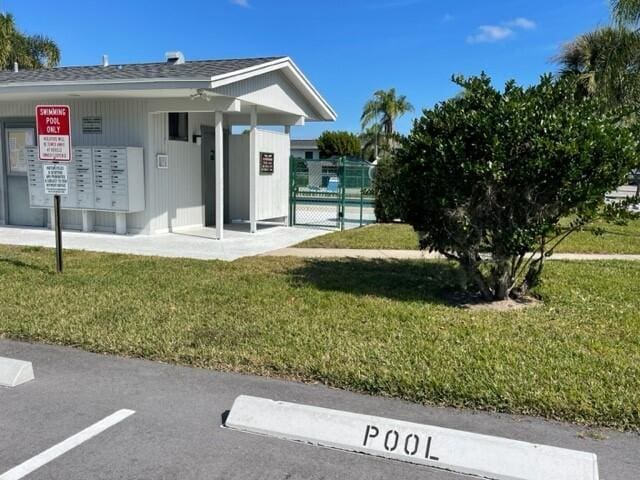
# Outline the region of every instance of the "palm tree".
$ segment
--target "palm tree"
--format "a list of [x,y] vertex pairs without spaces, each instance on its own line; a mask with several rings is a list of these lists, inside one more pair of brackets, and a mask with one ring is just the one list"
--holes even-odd
[[381,124],[384,135],[387,139],[391,138],[395,132],[395,121],[400,117],[415,110],[404,95],[397,96],[395,88],[387,90],[379,90],[374,93],[373,99],[369,100],[364,106],[361,120],[363,130],[375,123]]
[[360,139],[362,147],[362,157],[367,160],[375,162],[379,157],[379,153],[381,146],[381,141],[384,137],[381,124],[375,123],[363,130],[360,136]]
[[637,24],[640,20],[640,0],[612,0],[613,13],[616,19],[620,22],[630,24]]
[[[622,106],[631,107],[636,113],[640,107],[640,32],[621,25],[617,27],[604,27],[582,35],[565,45],[556,59],[561,65],[560,76],[577,76],[581,95],[597,95],[608,109]],[[637,185],[635,199],[640,201],[640,168],[631,172]],[[637,121],[637,114],[632,114],[627,121]]]
[[59,64],[60,58],[60,51],[55,42],[48,38],[41,35],[28,35],[24,34],[17,29],[13,16],[10,14],[4,14],[0,13],[0,69],[9,69],[13,67],[14,62],[17,62],[21,68],[28,69],[36,69],[46,67],[53,67]]
[[598,95],[609,108],[624,105],[640,105],[640,32],[628,28],[624,26],[617,27],[604,27],[581,35],[564,46],[556,59],[560,66],[560,76],[577,76],[580,90],[583,95]]

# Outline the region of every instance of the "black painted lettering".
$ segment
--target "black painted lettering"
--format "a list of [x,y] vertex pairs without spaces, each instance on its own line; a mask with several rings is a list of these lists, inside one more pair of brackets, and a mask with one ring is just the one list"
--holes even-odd
[[[398,432],[394,430],[391,430],[386,433],[385,439],[384,446],[387,451],[391,451],[391,452],[395,451],[398,445],[399,441],[399,436]],[[389,441],[392,436],[395,437],[394,441],[393,446],[389,446]]]
[[367,446],[367,443],[370,438],[372,439],[377,437],[379,433],[379,429],[375,426],[371,425],[367,425],[365,433],[364,441],[363,446]]
[[[412,456],[416,454],[419,448],[419,438],[417,435],[413,434],[409,434],[406,438],[404,444],[404,450],[406,454]],[[411,449],[410,445],[413,440],[413,446]]]
[[432,437],[428,437],[427,440],[427,444],[426,448],[425,459],[427,459],[435,461],[439,461],[439,457],[433,456],[430,455],[430,451],[431,447]]

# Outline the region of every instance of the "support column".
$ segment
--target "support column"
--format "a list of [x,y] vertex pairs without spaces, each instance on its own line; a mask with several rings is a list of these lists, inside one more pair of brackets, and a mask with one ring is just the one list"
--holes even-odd
[[82,232],[91,232],[94,230],[95,216],[93,211],[82,210]]
[[[291,125],[284,125],[284,132],[289,138],[289,146],[291,141],[290,139],[291,129]],[[283,222],[284,226],[291,226],[290,220],[291,220],[289,215],[283,218]],[[289,205],[291,205],[291,197],[290,199],[291,191],[291,178],[289,178],[288,188],[289,190],[289,198],[288,196]],[[288,164],[290,175],[291,177],[291,153],[288,160]],[[291,213],[289,208],[289,213]]]
[[127,220],[126,213],[116,212],[115,215],[115,233],[119,235],[127,235]]
[[250,151],[249,153],[250,159],[249,178],[250,176],[249,188],[250,226],[250,232],[254,234],[257,230],[257,193],[256,195],[258,153],[257,152],[257,107],[253,106],[251,110],[250,115]]
[[215,112],[215,212],[216,235],[218,240],[222,240],[224,236],[224,151],[223,112]]

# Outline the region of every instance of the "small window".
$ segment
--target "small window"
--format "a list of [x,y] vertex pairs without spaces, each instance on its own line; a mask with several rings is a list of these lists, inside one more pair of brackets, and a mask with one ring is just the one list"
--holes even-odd
[[305,159],[308,160],[312,160],[314,158],[313,151],[306,151],[305,154]]
[[180,141],[188,141],[188,113],[169,113],[169,140]]

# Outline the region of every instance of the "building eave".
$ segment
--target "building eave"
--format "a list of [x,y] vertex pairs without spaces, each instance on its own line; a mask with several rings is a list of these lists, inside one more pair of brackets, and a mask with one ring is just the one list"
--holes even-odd
[[287,77],[314,107],[319,114],[319,118],[309,120],[334,121],[337,119],[337,114],[330,105],[321,95],[295,64],[290,57],[284,57],[273,61],[220,75],[211,78],[211,88],[213,89],[230,84],[275,71],[281,70]]

